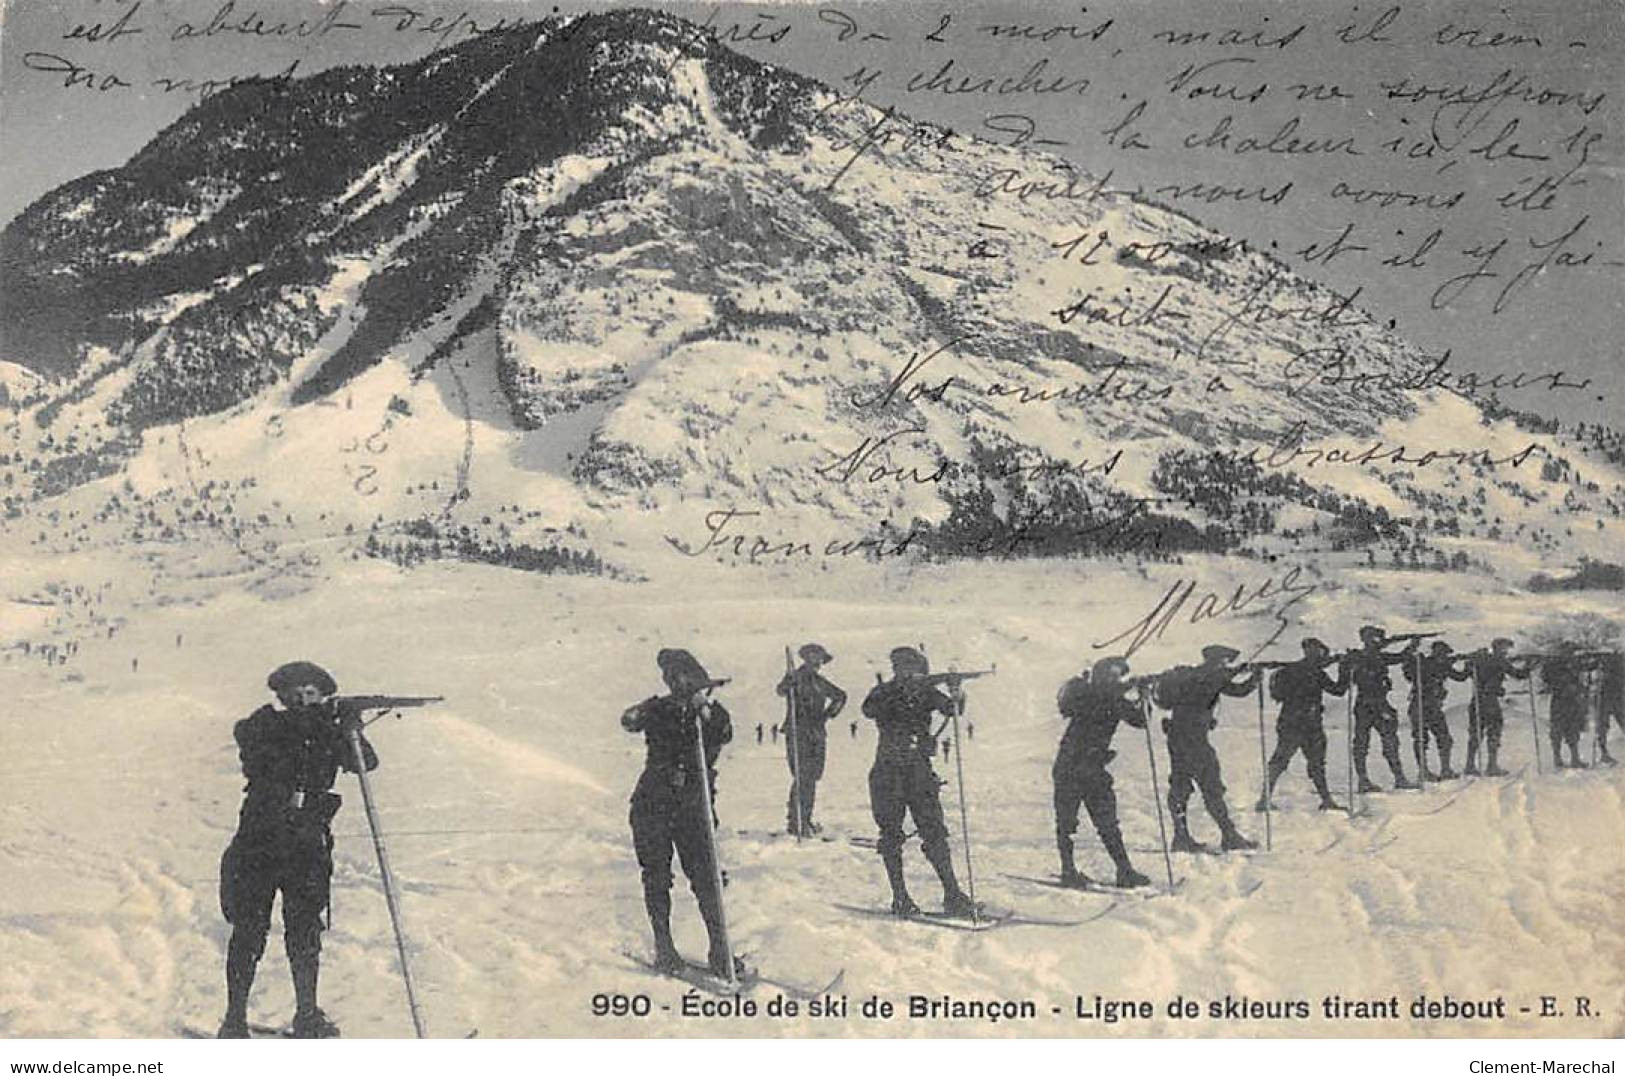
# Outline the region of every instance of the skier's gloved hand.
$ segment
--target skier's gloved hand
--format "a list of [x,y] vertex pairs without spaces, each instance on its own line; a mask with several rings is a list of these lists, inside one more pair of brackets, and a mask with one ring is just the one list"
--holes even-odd
[[360,710],[352,705],[340,702],[336,708],[337,726],[340,733],[347,736],[351,732],[359,732],[365,727]]

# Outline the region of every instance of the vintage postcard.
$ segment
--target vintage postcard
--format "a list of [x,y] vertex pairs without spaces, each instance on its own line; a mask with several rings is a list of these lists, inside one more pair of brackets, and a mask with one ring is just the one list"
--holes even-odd
[[475,0],[13,0],[0,23],[0,727],[0,1036],[32,1038],[1616,1038],[1625,1033],[1625,647],[1622,9],[1617,3],[1369,2],[620,4]]

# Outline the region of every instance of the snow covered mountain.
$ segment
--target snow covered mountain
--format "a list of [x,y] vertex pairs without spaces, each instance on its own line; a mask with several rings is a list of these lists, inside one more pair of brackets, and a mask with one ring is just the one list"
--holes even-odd
[[[412,522],[438,544],[448,523],[485,535],[492,512],[525,510],[525,526],[615,535],[626,509],[689,507],[684,543],[704,547],[703,507],[761,512],[762,545],[887,532],[939,552],[1177,552],[1362,547],[1429,566],[1490,556],[1517,514],[1532,548],[1573,558],[1625,504],[1616,438],[1566,447],[1613,460],[1541,467],[1565,447],[1446,391],[1404,389],[1435,365],[1358,305],[1178,213],[1133,199],[1042,154],[995,146],[843,98],[817,82],[744,58],[676,16],[623,10],[483,35],[398,68],[345,67],[300,80],[263,79],[208,98],[119,169],[86,176],[41,198],[4,231],[4,358],[23,367],[9,396],[34,418],[13,428],[13,457],[43,461],[18,471],[8,507],[122,470],[148,495],[261,488],[235,509],[253,519],[325,475],[351,495],[322,507],[351,525]],[[1376,464],[1324,459],[1328,447],[1356,456],[1378,446]],[[331,407],[345,409],[346,436],[335,436]],[[1549,526],[1528,514],[1538,501],[1551,507]],[[1576,511],[1587,525],[1557,539]]]

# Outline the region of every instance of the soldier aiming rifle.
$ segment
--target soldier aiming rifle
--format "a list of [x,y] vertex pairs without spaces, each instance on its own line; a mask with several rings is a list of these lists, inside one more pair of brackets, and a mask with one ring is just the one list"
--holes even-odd
[[[1444,710],[1449,680],[1466,681],[1472,676],[1471,669],[1462,664],[1448,643],[1441,640],[1433,643],[1427,656],[1413,655],[1412,661],[1405,666],[1405,674],[1412,684],[1409,705],[1413,748],[1421,780],[1452,780],[1459,776],[1451,764],[1453,741]],[[1435,744],[1440,764],[1437,775],[1427,767],[1427,748],[1430,737]]]
[[1204,647],[1202,665],[1175,667],[1159,677],[1154,694],[1156,703],[1172,712],[1163,722],[1170,757],[1169,806],[1175,832],[1171,845],[1173,851],[1204,852],[1208,849],[1191,836],[1186,816],[1191,792],[1199,789],[1208,812],[1220,829],[1222,851],[1257,849],[1258,845],[1238,831],[1228,811],[1218,757],[1207,737],[1216,724],[1214,709],[1221,696],[1245,697],[1252,693],[1261,673],[1228,665],[1240,652],[1223,644]]
[[875,722],[879,733],[875,758],[868,778],[872,813],[880,834],[877,845],[891,889],[893,914],[905,917],[921,914],[907,889],[903,868],[904,820],[910,815],[921,839],[922,849],[942,885],[944,914],[974,918],[978,912],[973,901],[959,886],[952,863],[949,837],[940,800],[940,781],[932,766],[937,740],[930,723],[936,713],[952,721],[964,697],[960,682],[982,674],[930,674],[928,660],[920,650],[904,646],[890,651],[893,679],[879,681],[861,704],[864,715]]
[[[1371,732],[1376,731],[1380,738],[1382,754],[1391,772],[1395,789],[1415,789],[1420,787],[1405,776],[1400,757],[1398,735],[1398,716],[1388,700],[1392,684],[1388,669],[1411,660],[1421,640],[1432,633],[1407,633],[1389,637],[1381,627],[1367,624],[1358,631],[1362,646],[1346,653],[1343,658],[1348,678],[1355,690],[1352,758],[1357,780],[1357,792],[1363,794],[1383,791],[1370,780],[1366,771]],[[1389,651],[1387,646],[1401,641],[1407,645],[1400,651]]]
[[710,699],[711,691],[729,681],[713,678],[686,649],[661,649],[656,660],[669,693],[646,699],[623,712],[620,725],[627,731],[644,735],[647,750],[645,764],[631,797],[629,817],[647,911],[655,943],[654,966],[665,972],[681,971],[685,964],[673,941],[670,922],[673,852],[677,855],[697,902],[709,939],[707,963],[712,974],[731,981],[739,972],[728,937],[715,837],[715,766],[722,747],[732,739],[731,716],[721,703]]
[[226,958],[227,1007],[217,1035],[221,1038],[249,1038],[247,1007],[259,959],[263,955],[275,895],[281,891],[285,947],[294,988],[296,1009],[290,1032],[298,1038],[337,1038],[339,1029],[317,1004],[323,909],[329,905],[333,861],[331,823],[343,801],[332,789],[339,769],[359,772],[376,768],[378,757],[361,733],[361,706],[336,701],[337,684],[327,670],[305,660],[275,668],[266,681],[280,706],[264,705],[233,727],[246,784],[237,830],[220,861],[220,905],[232,928]]
[[1478,755],[1480,743],[1484,744],[1485,762],[1483,773],[1487,776],[1503,776],[1508,772],[1500,766],[1498,759],[1504,725],[1503,701],[1506,679],[1527,680],[1533,668],[1530,659],[1512,658],[1513,639],[1502,637],[1493,640],[1489,648],[1464,655],[1473,683],[1473,693],[1469,708],[1468,740],[1463,773],[1470,776],[1479,774]]
[[[1294,755],[1301,751],[1305,758],[1309,776],[1319,797],[1321,810],[1340,809],[1329,789],[1326,772],[1327,739],[1323,723],[1325,695],[1344,696],[1350,683],[1347,666],[1319,639],[1307,638],[1302,642],[1303,658],[1295,662],[1254,662],[1256,668],[1275,668],[1269,682],[1270,697],[1281,703],[1277,724],[1277,745],[1267,764],[1265,788],[1257,805],[1260,812],[1272,809],[1270,801],[1276,782],[1289,766]],[[1326,667],[1334,664],[1339,667],[1335,678],[1327,675]]]
[[1072,836],[1077,830],[1079,804],[1085,806],[1102,844],[1116,867],[1116,886],[1128,888],[1149,885],[1149,878],[1135,869],[1128,856],[1119,824],[1113,781],[1107,767],[1117,754],[1110,747],[1119,722],[1141,729],[1146,727],[1142,698],[1147,689],[1143,680],[1128,680],[1129,662],[1120,656],[1097,660],[1091,672],[1066,681],[1059,693],[1056,705],[1067,723],[1052,769],[1057,845],[1060,857],[1062,885],[1083,887],[1092,881],[1076,869]]

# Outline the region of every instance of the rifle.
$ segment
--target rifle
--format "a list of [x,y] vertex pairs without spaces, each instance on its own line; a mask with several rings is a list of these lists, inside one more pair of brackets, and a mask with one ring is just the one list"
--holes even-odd
[[337,709],[348,709],[359,712],[420,707],[428,704],[446,701],[444,696],[400,696],[378,695],[353,695],[349,696],[334,696],[331,700]]
[[934,687],[944,684],[954,684],[964,680],[973,679],[996,673],[996,667],[985,670],[967,671],[953,671],[923,674],[912,679]]
[[1414,632],[1398,633],[1384,636],[1384,645],[1394,642],[1421,641],[1430,638],[1441,636],[1445,633],[1438,631]]

